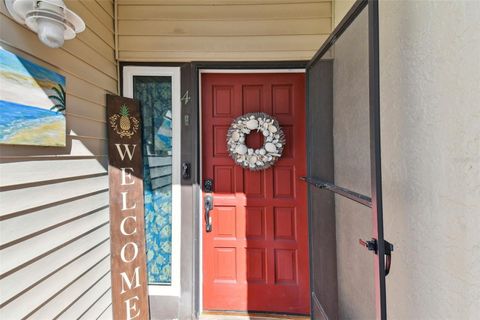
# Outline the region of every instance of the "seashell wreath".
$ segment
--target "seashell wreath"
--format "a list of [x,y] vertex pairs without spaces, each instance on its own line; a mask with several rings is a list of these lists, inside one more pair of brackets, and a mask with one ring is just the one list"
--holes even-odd
[[[281,156],[285,143],[285,136],[277,120],[265,113],[249,113],[238,117],[233,121],[227,133],[227,145],[230,155],[237,164],[245,168],[253,171],[264,170],[272,166]],[[264,143],[262,147],[258,149],[248,148],[245,143],[246,136],[255,130],[263,134],[264,138]]]

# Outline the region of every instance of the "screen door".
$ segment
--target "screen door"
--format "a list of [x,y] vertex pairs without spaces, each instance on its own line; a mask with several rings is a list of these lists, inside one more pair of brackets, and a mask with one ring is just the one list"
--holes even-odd
[[386,319],[385,277],[390,263],[391,245],[383,240],[383,221],[381,188],[378,77],[378,3],[374,1],[358,1],[308,65],[307,72],[307,135],[308,175],[304,178],[309,185],[310,236],[312,319],[336,318],[345,319]]

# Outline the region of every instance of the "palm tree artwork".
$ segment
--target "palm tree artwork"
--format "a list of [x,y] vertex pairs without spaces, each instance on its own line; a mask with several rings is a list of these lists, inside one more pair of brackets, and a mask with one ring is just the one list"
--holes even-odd
[[55,101],[55,105],[50,108],[51,111],[55,111],[55,112],[64,114],[66,109],[66,94],[64,89],[62,85],[58,83],[56,87],[52,87],[52,89],[57,94],[51,95],[49,95],[49,98],[54,101]]

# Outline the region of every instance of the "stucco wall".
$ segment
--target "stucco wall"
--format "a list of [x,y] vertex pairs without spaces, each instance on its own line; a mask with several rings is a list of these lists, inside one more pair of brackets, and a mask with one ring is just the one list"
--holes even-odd
[[[380,56],[382,153],[385,235],[386,239],[395,244],[391,274],[387,278],[388,315],[390,319],[477,319],[480,306],[480,201],[480,59],[480,1],[380,1]],[[335,3],[335,22],[339,22],[348,9],[342,0]],[[350,207],[350,215],[356,215],[358,210]],[[358,177],[350,176],[351,183],[358,182]],[[357,123],[358,130],[367,124]],[[358,314],[354,318],[365,319]],[[343,160],[336,157],[336,163]]]
[[385,237],[396,245],[392,270],[387,282],[388,312],[391,319],[477,319],[480,308],[480,61],[480,1],[382,1],[380,7],[381,108]]
[[84,319],[111,318],[110,257],[106,131],[105,120],[105,93],[116,93],[117,87],[116,61],[114,57],[113,14],[113,2],[108,0],[96,1],[86,0],[82,1],[66,1],[68,6],[85,20],[87,29],[74,40],[66,41],[62,49],[50,49],[42,44],[34,33],[14,21],[8,14],[3,1],[0,1],[0,46],[24,58],[62,74],[66,79],[66,103],[67,147],[44,147],[9,145],[0,145],[0,319],[54,319]]

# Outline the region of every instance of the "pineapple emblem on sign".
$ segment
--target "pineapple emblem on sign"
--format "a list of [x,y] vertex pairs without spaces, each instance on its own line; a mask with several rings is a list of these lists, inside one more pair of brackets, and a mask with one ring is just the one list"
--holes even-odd
[[130,138],[132,136],[138,131],[139,125],[139,120],[134,117],[130,116],[130,111],[126,104],[122,104],[120,108],[119,113],[112,115],[109,119],[111,126],[114,130],[121,138],[126,137]]

